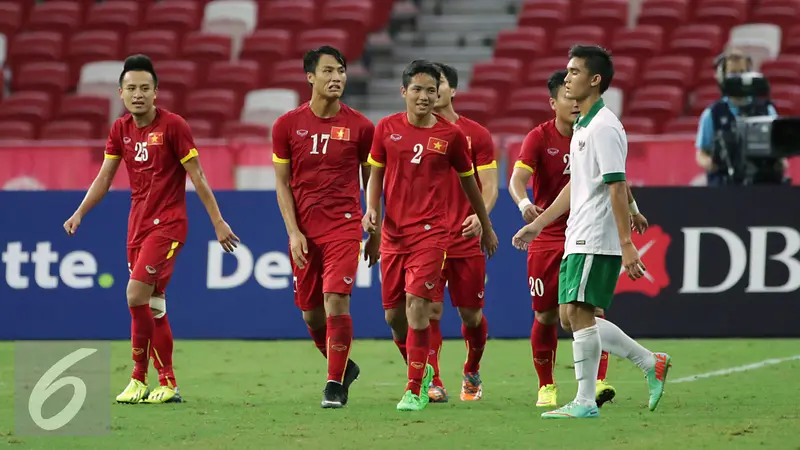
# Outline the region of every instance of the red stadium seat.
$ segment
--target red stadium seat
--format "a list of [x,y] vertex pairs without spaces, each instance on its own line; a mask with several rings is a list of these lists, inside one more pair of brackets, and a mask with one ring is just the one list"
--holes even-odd
[[545,29],[540,27],[524,27],[515,29],[500,31],[497,36],[494,49],[494,58],[502,58],[519,59],[523,61],[527,61],[544,54],[547,47],[547,35]]
[[294,40],[295,43],[293,51],[289,55],[290,58],[302,58],[307,51],[324,45],[328,45],[341,50],[344,54],[345,58],[350,61],[357,61],[356,56],[361,52],[353,53],[352,49],[348,49],[348,32],[340,29],[313,29],[300,32],[296,36]]
[[140,54],[145,54],[155,61],[154,65],[158,66],[158,61],[169,60],[176,58],[179,52],[179,42],[177,32],[170,30],[145,30],[143,31],[136,31],[128,34],[125,50],[125,55]]
[[348,59],[355,61],[361,58],[372,19],[373,2],[360,0],[337,0],[339,1],[325,3],[321,9],[315,29],[339,29],[347,32],[347,46],[343,46],[342,51]]
[[108,97],[76,94],[70,94],[61,97],[55,118],[65,120],[79,120],[87,122],[91,124],[94,130],[100,130],[109,123],[110,111],[110,106]]
[[165,89],[159,88],[157,94],[155,102],[155,106],[179,114],[183,114],[179,107],[179,105],[176,101],[175,95],[169,89]]
[[549,93],[547,89],[543,87],[533,87],[531,88],[523,88],[514,90],[509,98],[507,106],[502,115],[507,118],[526,118],[531,120],[535,126],[553,118],[553,112],[549,103]]
[[121,52],[122,42],[118,33],[114,31],[85,31],[74,34],[70,40],[66,56],[71,66],[70,86],[75,86],[79,80],[81,68],[86,63],[97,61],[111,61],[125,59]]
[[197,117],[191,117],[187,118],[187,122],[190,128],[192,135],[195,139],[203,139],[212,138],[216,137],[214,126],[211,121],[207,120]]
[[582,3],[575,21],[578,24],[599,26],[604,28],[609,35],[616,29],[627,26],[628,16],[628,8],[629,0],[593,0]]
[[642,79],[642,83],[648,85],[662,84],[668,86],[674,86],[684,89],[691,87],[695,71],[695,64],[693,58],[686,56],[661,56],[649,60],[643,67]]
[[724,40],[723,31],[721,27],[714,25],[699,24],[697,25],[686,25],[678,27],[672,34],[669,40],[668,53],[674,55],[682,55],[689,56],[697,60],[718,55],[721,51],[724,44]]
[[563,27],[555,31],[552,44],[550,48],[550,55],[566,58],[571,47],[576,44],[595,45],[606,46],[606,33],[603,27],[592,25],[576,25]]
[[0,2],[0,34],[3,34],[8,37],[13,36],[21,27],[23,19],[23,6],[18,2]]
[[26,91],[20,91],[12,94],[4,100],[0,107],[0,120],[17,120],[30,122],[34,126],[34,130],[38,130],[39,126],[50,118],[52,114],[53,104],[52,98],[46,92]]
[[775,84],[771,86],[770,97],[779,115],[784,116],[796,116],[800,115],[800,87],[795,84]]
[[69,67],[64,62],[40,62],[36,63],[29,63],[21,66],[16,77],[12,78],[12,89],[15,91],[37,91],[44,92],[51,96],[58,97],[69,88]]
[[800,54],[800,25],[790,27],[783,27],[782,31],[784,33],[782,41],[781,53]]
[[293,33],[315,28],[316,18],[316,14],[314,2],[309,0],[277,0],[266,3],[262,3],[258,13],[257,29],[276,29],[287,30]]
[[632,100],[628,104],[626,110],[625,117],[637,118],[638,117],[646,117],[651,119],[657,124],[664,124],[667,120],[679,116],[683,109],[684,100],[683,97],[683,92],[679,87],[655,85],[642,87],[634,91]]
[[0,120],[0,141],[7,140],[31,140],[36,138],[36,129],[33,123],[17,120]]
[[540,27],[550,32],[554,31],[560,27],[568,19],[570,12],[570,0],[555,0],[543,2],[538,0],[529,0],[524,3],[522,11],[520,14],[518,23],[519,27]]
[[793,0],[761,0],[758,5],[754,10],[751,18],[751,22],[758,23],[778,24],[783,29],[784,33],[791,27],[797,25],[800,20],[800,2]]
[[663,29],[655,25],[640,25],[632,29],[626,28],[618,29],[614,34],[610,48],[614,55],[615,59],[619,56],[627,56],[644,61],[657,55],[662,51],[664,34]]
[[716,54],[715,56],[710,56],[702,60],[697,66],[697,74],[694,85],[695,87],[712,86],[717,86],[717,82],[715,76],[715,69],[714,62],[716,58]]
[[651,135],[657,133],[657,128],[653,119],[646,117],[633,117],[625,116],[621,121],[627,135]]
[[749,0],[700,0],[694,12],[693,22],[698,23],[711,24],[719,26],[726,32],[735,26],[742,24],[746,21],[749,7]]
[[40,134],[39,138],[43,140],[56,140],[60,141],[67,140],[83,140],[96,139],[99,137],[93,124],[89,122],[80,120],[60,120],[58,121],[51,121],[44,125]]
[[[557,70],[566,70],[567,60],[564,56],[559,57],[550,57],[537,60],[530,64],[527,70],[527,76],[525,80],[525,85],[527,86],[540,88],[546,87],[549,77]],[[507,89],[511,86],[507,86],[503,88]]]
[[227,61],[231,59],[232,44],[232,40],[231,36],[219,34],[214,34],[199,32],[192,32],[185,36],[182,49],[182,58],[188,60],[195,62],[201,67],[215,61]]
[[184,1],[168,1],[150,4],[144,16],[144,19],[141,25],[143,29],[173,30],[177,32],[179,36],[191,31],[199,29],[201,19],[203,12],[202,5],[195,2],[182,0]]
[[498,102],[503,103],[509,89],[518,85],[521,77],[523,65],[519,60],[513,59],[494,59],[494,60],[476,63],[473,67],[473,73],[470,82],[470,88],[488,88],[495,89],[498,93]]
[[780,54],[777,59],[763,62],[761,67],[761,71],[770,83],[797,83],[800,78],[800,55],[784,54]]
[[172,94],[176,103],[181,111],[184,104],[184,98],[187,91],[196,87],[198,83],[202,78],[198,75],[197,64],[190,61],[165,61],[163,62],[155,62],[154,67],[157,71],[159,78],[159,88],[169,90]]
[[534,123],[531,119],[525,118],[500,118],[488,121],[487,128],[492,134],[517,135],[525,135],[535,127]]
[[680,134],[696,134],[698,129],[700,120],[699,116],[685,116],[673,119],[667,122],[663,129],[663,133]]
[[184,117],[189,118],[206,120],[213,124],[212,131],[213,136],[217,135],[221,124],[238,117],[240,111],[236,110],[236,94],[233,90],[217,89],[200,89],[189,92],[184,103]]
[[637,25],[652,25],[661,27],[664,31],[664,36],[670,35],[674,29],[687,22],[690,2],[689,0],[646,0],[642,5],[637,21]]
[[636,58],[626,56],[616,56],[613,58],[615,73],[612,82],[612,86],[616,87],[624,91],[626,90],[635,88],[641,81],[641,73],[639,73],[639,65]]
[[260,77],[259,66],[257,62],[253,61],[241,61],[235,62],[219,61],[211,64],[208,71],[208,75],[203,86],[204,89],[227,89],[235,92],[236,96],[236,107],[238,111],[242,108],[244,101],[244,97],[247,92],[257,89]]
[[456,96],[454,102],[459,112],[485,126],[488,119],[494,115],[498,106],[497,102],[498,96],[495,90],[487,88],[471,88],[468,90],[462,91],[458,91]]
[[50,31],[68,35],[75,30],[81,25],[82,13],[81,4],[76,2],[54,0],[36,4],[30,14],[28,21],[24,27],[26,31]]
[[137,28],[141,15],[141,6],[145,3],[131,0],[127,1],[116,1],[93,4],[89,10],[86,22],[82,29],[87,30],[104,30],[117,32],[123,37]]
[[36,62],[53,62],[62,60],[64,45],[61,34],[53,32],[22,32],[15,36],[8,51],[6,60],[12,69],[12,77],[17,77],[17,68],[27,63]]
[[708,107],[717,101],[721,98],[721,93],[719,87],[715,85],[706,85],[697,89],[690,95],[689,110],[689,114],[698,116]]
[[236,121],[229,121],[224,125],[220,134],[221,137],[229,140],[246,141],[267,142],[269,139],[269,127],[265,125],[259,124],[244,123]]
[[269,78],[268,88],[279,88],[292,90],[297,92],[300,104],[310,101],[311,94],[306,75],[302,70],[303,65],[301,60],[288,60],[276,63],[273,67],[272,73]]

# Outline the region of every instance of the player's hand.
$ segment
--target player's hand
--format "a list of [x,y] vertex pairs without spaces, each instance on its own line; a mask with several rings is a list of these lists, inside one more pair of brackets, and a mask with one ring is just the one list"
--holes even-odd
[[308,245],[305,237],[299,230],[294,232],[289,235],[290,243],[290,249],[292,258],[296,266],[300,269],[304,269],[307,262],[306,256],[308,253]]
[[516,248],[522,250],[527,250],[529,244],[540,234],[541,230],[535,223],[530,223],[519,230],[512,239],[512,245]]
[[481,235],[481,246],[485,253],[491,258],[497,249],[498,245],[498,239],[492,227],[487,228],[489,229],[484,229]]
[[377,212],[373,209],[368,209],[362,219],[362,227],[364,231],[370,234],[374,234],[378,228],[378,216]]
[[544,209],[536,205],[531,204],[526,206],[522,214],[524,220],[528,223],[532,223],[544,210]]
[[462,236],[466,238],[473,238],[481,235],[482,227],[478,218],[474,213],[473,215],[468,216],[462,224]]
[[226,252],[233,252],[238,247],[238,243],[240,240],[233,232],[230,226],[223,220],[215,224],[215,231],[218,241]]
[[372,267],[379,261],[380,257],[380,234],[371,234],[367,239],[364,249],[364,260],[368,262],[368,267]]
[[631,230],[641,235],[645,233],[649,226],[649,224],[645,216],[640,213],[636,215],[631,216]]
[[76,213],[67,220],[63,225],[66,232],[69,236],[74,236],[81,222],[81,216]]
[[638,251],[632,242],[630,242],[622,246],[622,259],[623,267],[631,280],[636,280],[644,276],[646,269],[640,258]]

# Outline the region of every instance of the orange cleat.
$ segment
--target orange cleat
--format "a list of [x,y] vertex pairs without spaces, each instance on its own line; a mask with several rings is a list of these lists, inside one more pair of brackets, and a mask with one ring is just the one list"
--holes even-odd
[[474,401],[482,399],[482,382],[479,373],[475,372],[471,372],[464,375],[462,382],[462,386],[460,396],[461,401]]

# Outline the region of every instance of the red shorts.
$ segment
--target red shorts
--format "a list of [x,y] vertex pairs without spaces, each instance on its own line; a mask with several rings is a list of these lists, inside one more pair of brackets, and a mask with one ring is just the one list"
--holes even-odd
[[354,284],[359,262],[361,241],[357,240],[343,240],[318,244],[308,241],[308,254],[305,255],[307,262],[304,269],[299,269],[292,259],[292,265],[294,277],[294,290],[295,304],[303,311],[310,311],[324,306],[324,293],[332,293],[346,295],[350,295]]
[[528,266],[528,282],[532,299],[532,307],[534,311],[541,312],[552,310],[558,308],[558,290],[559,270],[564,251],[563,247],[550,249],[535,250],[528,252],[527,268]]
[[157,235],[151,235],[146,237],[140,247],[128,247],[128,266],[132,279],[154,286],[153,296],[159,296],[163,295],[173,273],[176,257],[182,248],[183,244],[168,237]]
[[469,257],[459,258],[447,258],[445,261],[443,275],[446,280],[451,299],[452,306],[456,307],[471,308],[483,308],[484,304],[484,291],[486,271],[486,258],[482,255]]
[[397,308],[405,303],[406,293],[436,302],[441,302],[443,298],[443,290],[444,280],[442,276],[443,265],[445,258],[445,251],[440,249],[426,249],[407,254],[381,254],[382,302],[385,310]]

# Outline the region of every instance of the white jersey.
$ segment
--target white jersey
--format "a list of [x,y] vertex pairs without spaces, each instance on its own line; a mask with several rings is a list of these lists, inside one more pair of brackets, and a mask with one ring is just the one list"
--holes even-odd
[[570,254],[622,255],[616,222],[613,214],[608,183],[625,180],[625,169],[627,153],[627,138],[622,124],[613,112],[605,106],[601,98],[592,107],[588,114],[576,120],[570,146],[571,172],[570,212],[567,224],[565,248],[565,257]]

